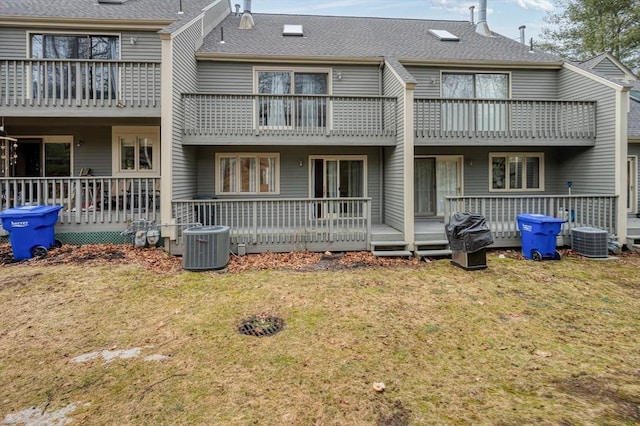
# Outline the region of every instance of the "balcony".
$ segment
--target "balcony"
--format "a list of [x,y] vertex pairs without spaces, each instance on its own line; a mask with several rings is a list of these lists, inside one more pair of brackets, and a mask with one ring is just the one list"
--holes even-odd
[[343,144],[358,145],[395,145],[397,116],[396,107],[396,98],[375,96],[287,95],[219,94],[183,93],[184,112],[183,145],[230,145],[239,143],[293,145],[339,145]]
[[25,116],[45,116],[62,117],[72,115],[76,116],[155,117],[160,116],[160,62],[136,61],[33,59],[0,59],[0,115]]
[[415,123],[416,145],[506,145],[567,146],[594,145],[596,135],[596,101],[546,100],[484,99],[422,98],[415,100],[414,115]]

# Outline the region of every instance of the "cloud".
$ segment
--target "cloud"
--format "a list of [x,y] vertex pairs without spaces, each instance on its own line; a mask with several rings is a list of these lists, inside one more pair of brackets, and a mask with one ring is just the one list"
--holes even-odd
[[546,11],[550,11],[554,9],[553,3],[549,0],[516,0],[519,6],[525,9],[536,9]]

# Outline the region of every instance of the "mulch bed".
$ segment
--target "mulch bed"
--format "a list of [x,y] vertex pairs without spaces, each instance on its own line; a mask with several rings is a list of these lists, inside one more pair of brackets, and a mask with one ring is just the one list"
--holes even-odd
[[[13,260],[10,243],[0,243],[0,268],[15,265],[36,265],[40,266],[68,264],[90,266],[116,264],[134,264],[141,265],[147,269],[165,274],[175,273],[183,270],[181,257],[171,255],[161,248],[137,248],[132,245],[110,244],[64,245],[60,248],[52,248],[44,258],[36,258],[17,262]],[[418,267],[426,263],[416,258],[376,257],[369,252],[319,253],[300,251],[301,252],[251,254],[244,256],[231,256],[227,269],[231,274],[249,270],[260,270],[275,269],[303,271],[344,270],[365,267],[391,267],[395,266]],[[490,250],[490,254],[517,259],[524,259],[518,248],[512,250]],[[560,249],[562,257],[582,257],[569,249]],[[640,256],[635,252],[626,251],[621,256]]]

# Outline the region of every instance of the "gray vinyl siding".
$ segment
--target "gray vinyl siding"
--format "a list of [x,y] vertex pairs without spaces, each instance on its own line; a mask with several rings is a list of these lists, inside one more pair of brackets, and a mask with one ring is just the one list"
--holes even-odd
[[[290,66],[282,64],[260,64],[204,61],[200,61],[198,65],[198,91],[214,93],[254,93],[254,65],[263,68],[274,67],[281,68]],[[338,96],[378,95],[380,91],[379,67],[375,66],[348,66],[342,65],[334,67],[321,65],[292,65],[290,69],[302,70],[306,68],[315,69],[327,69],[332,70],[332,94]],[[338,72],[342,75],[342,79],[338,79]]]
[[[462,178],[463,196],[487,196],[492,195],[496,196],[509,195],[528,195],[561,194],[566,193],[566,185],[559,181],[559,161],[564,156],[561,149],[550,147],[541,148],[529,147],[493,147],[489,148],[483,147],[437,147],[428,147],[422,146],[415,149],[416,156],[428,156],[459,155],[463,157],[463,169]],[[490,163],[489,156],[493,153],[517,153],[517,152],[540,153],[544,154],[544,191],[528,191],[490,192]]]
[[26,44],[27,46],[26,29],[22,28],[3,27],[0,31],[0,57],[4,58],[21,59],[26,58],[27,52]]
[[612,62],[609,59],[605,58],[598,64],[593,68],[594,70],[610,77],[617,78],[624,78],[626,73],[622,70],[616,65]]
[[197,172],[195,165],[197,161],[196,150],[182,148],[182,130],[184,114],[182,103],[181,94],[196,91],[198,74],[197,69],[198,65],[195,56],[195,47],[201,36],[201,23],[199,19],[173,39],[173,126],[172,131],[173,135],[172,152],[173,159],[172,164],[172,191],[174,199],[189,199],[196,195]]
[[561,167],[560,178],[562,182],[573,181],[572,193],[577,194],[615,194],[617,191],[615,187],[615,144],[616,98],[615,90],[567,69],[563,69],[560,73],[560,96],[566,99],[588,99],[597,101],[596,116],[596,129],[597,133],[595,146],[589,149],[573,151],[571,156],[565,158]]
[[253,65],[249,63],[217,62],[206,61],[198,61],[198,84],[197,91],[201,92],[218,93],[246,93],[248,94],[253,93]]
[[405,204],[404,195],[404,151],[406,148],[404,144],[405,131],[402,119],[404,115],[405,89],[403,85],[392,71],[386,67],[384,71],[384,95],[397,97],[398,103],[398,109],[397,146],[393,147],[388,147],[384,149],[384,200],[383,215],[384,223],[400,230],[404,229],[404,208]]
[[[479,69],[472,72],[510,72],[511,80],[511,98],[518,99],[558,99],[558,70],[491,70]],[[440,97],[441,91],[441,84],[440,79],[441,68],[427,67],[408,66],[407,69],[418,81],[415,92],[415,98],[427,98]],[[471,72],[469,69],[463,69],[447,68],[442,71],[453,72]]]
[[[380,223],[381,217],[380,187],[381,183],[380,149],[372,147],[359,148],[355,147],[333,148],[329,150],[323,147],[267,147],[241,146],[233,147],[226,146],[222,147],[203,147],[197,148],[197,196],[214,197],[221,199],[247,198],[247,195],[233,196],[223,196],[215,194],[215,154],[225,152],[280,153],[280,192],[277,198],[305,198],[310,197],[309,156],[356,155],[366,155],[367,171],[367,196],[372,199],[371,213],[373,223]],[[273,195],[258,198],[273,198]],[[302,160],[302,167],[299,165]]]
[[[161,61],[161,41],[159,35],[155,32],[121,32],[121,59],[127,61]],[[130,41],[132,37],[136,39],[136,43],[132,45]]]

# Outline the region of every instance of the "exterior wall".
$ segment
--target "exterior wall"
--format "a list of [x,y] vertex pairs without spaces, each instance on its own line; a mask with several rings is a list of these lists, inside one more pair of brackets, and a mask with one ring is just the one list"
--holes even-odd
[[195,150],[184,149],[182,145],[182,126],[184,113],[182,105],[181,93],[196,92],[198,73],[197,69],[198,65],[195,56],[195,51],[201,37],[201,21],[196,21],[188,28],[183,31],[173,39],[173,86],[172,90],[173,96],[172,135],[172,199],[188,199],[196,195],[196,185],[197,181],[195,164],[197,159]]
[[7,27],[0,30],[0,57],[16,59],[21,59],[26,58],[27,49],[26,48],[27,42],[26,33],[26,29],[20,28]]
[[[316,155],[366,155],[367,169],[367,196],[372,199],[371,213],[373,223],[381,223],[381,205],[380,198],[382,175],[380,159],[380,149],[372,147],[366,148],[349,147],[328,149],[323,147],[265,147],[245,146],[225,147],[205,147],[197,148],[197,168],[198,172],[197,185],[197,196],[214,197],[221,199],[247,198],[247,196],[221,196],[215,194],[215,154],[222,152],[280,152],[280,194],[275,197],[280,198],[305,198],[310,197],[309,156]],[[273,195],[265,196],[256,196],[252,195],[251,198],[274,198]],[[303,165],[299,166],[301,160]]]
[[[37,29],[38,32],[44,32],[96,34],[104,33],[117,35],[121,36],[121,60],[144,61],[159,61],[161,57],[161,45],[159,35],[155,32],[128,31],[122,32],[118,31],[100,30],[95,31],[87,30],[74,30],[62,31],[59,29]],[[28,57],[28,48],[29,40],[27,34],[30,28],[16,28],[11,27],[0,30],[0,57],[16,59],[23,59]],[[135,44],[131,44],[131,38],[135,38]]]
[[619,189],[615,187],[616,181],[616,96],[615,89],[603,85],[568,69],[562,69],[559,75],[560,90],[559,94],[562,99],[586,99],[597,100],[596,125],[597,132],[595,146],[590,149],[572,151],[572,156],[563,157],[559,180],[573,182],[572,192],[576,194],[617,194]]
[[[463,196],[478,196],[537,195],[556,195],[566,193],[566,183],[560,181],[559,176],[560,159],[566,156],[563,149],[551,148],[515,147],[507,149],[500,147],[493,147],[489,148],[483,147],[421,147],[417,146],[415,152],[417,156],[459,155],[463,157],[462,175],[463,179]],[[496,152],[540,152],[544,154],[544,175],[545,191],[527,191],[491,192],[489,187],[490,183],[489,155]]]
[[[114,120],[106,119],[94,119],[88,126],[85,120],[74,118],[36,118],[11,118],[9,122],[12,136],[24,136],[39,137],[51,135],[73,137],[74,144],[72,148],[72,161],[73,175],[78,176],[81,168],[90,168],[92,176],[112,176],[112,126],[160,126],[159,118],[134,118]],[[83,141],[79,148],[74,142]]]
[[444,69],[432,67],[428,67],[406,66],[407,70],[411,73],[418,82],[415,91],[416,98],[436,98],[441,96],[441,80],[440,82],[441,71],[480,72],[508,72],[511,76],[510,80],[511,88],[511,98],[518,99],[558,99],[558,70],[504,70],[482,69],[472,70],[467,68],[463,69],[449,68]]
[[[384,183],[383,218],[384,223],[400,230],[404,229],[404,208],[405,204],[404,195],[404,150],[405,130],[400,120],[397,129],[397,146],[384,148],[384,167],[385,171]],[[405,91],[404,87],[395,74],[387,67],[384,69],[384,95],[389,96],[395,96],[399,99],[397,104],[398,112],[398,117],[404,117],[404,112],[403,107],[405,103]]]
[[626,75],[620,68],[611,61],[609,59],[605,58],[598,64],[593,68],[596,71],[611,77],[616,78],[624,78]]
[[[214,93],[254,93],[254,66],[267,67],[271,66],[280,68],[282,67],[295,69],[314,68],[332,68],[332,94],[338,96],[378,95],[380,91],[380,74],[378,66],[356,66],[340,65],[336,66],[293,64],[282,64],[276,63],[264,64],[200,61],[198,65],[198,91]],[[337,77],[340,73],[341,78]]]

